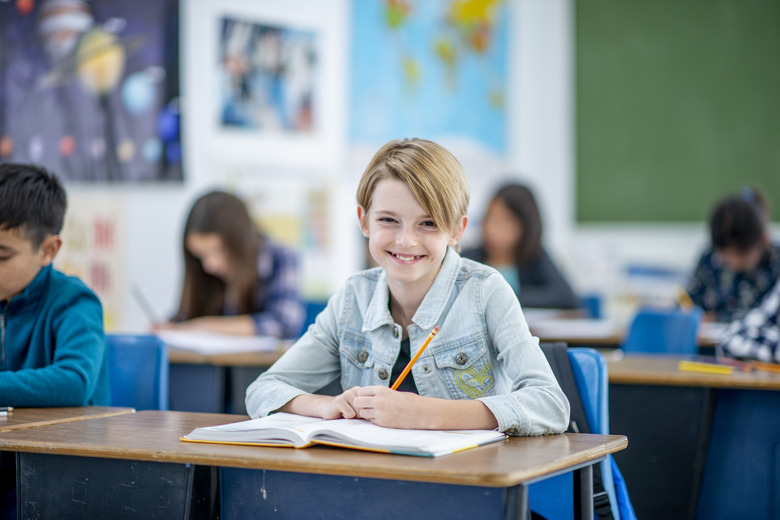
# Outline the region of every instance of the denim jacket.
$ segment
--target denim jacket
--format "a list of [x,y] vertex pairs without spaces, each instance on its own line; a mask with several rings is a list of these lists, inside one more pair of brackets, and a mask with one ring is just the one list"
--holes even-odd
[[[413,356],[437,324],[440,330],[411,370],[420,395],[448,399],[480,399],[497,418],[499,430],[515,435],[534,435],[563,432],[568,424],[569,404],[535,338],[531,335],[515,294],[501,275],[494,269],[461,257],[450,248],[434,281],[407,329]],[[335,294],[310,328],[269,370],[259,376],[247,389],[246,404],[250,417],[261,417],[273,412],[300,394],[314,392],[340,377],[341,388],[348,389],[357,386],[390,385],[389,377],[400,350],[402,330],[394,321],[389,310],[389,289],[384,271],[379,267],[352,275],[342,290]]]

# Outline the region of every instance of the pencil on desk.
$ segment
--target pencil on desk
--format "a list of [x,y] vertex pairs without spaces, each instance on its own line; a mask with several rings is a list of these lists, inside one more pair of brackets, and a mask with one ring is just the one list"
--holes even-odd
[[392,390],[397,390],[400,385],[405,378],[408,374],[413,366],[441,327],[437,326],[436,325],[424,343],[418,351],[407,364],[401,373],[391,387]]
[[678,369],[682,371],[698,372],[714,374],[729,375],[733,373],[734,367],[727,365],[721,365],[712,363],[700,362],[685,360],[681,360],[678,365]]

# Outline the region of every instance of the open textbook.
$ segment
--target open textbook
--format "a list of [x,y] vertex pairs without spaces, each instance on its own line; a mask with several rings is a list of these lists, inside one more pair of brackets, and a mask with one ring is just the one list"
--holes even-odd
[[433,457],[449,454],[505,439],[507,435],[494,430],[418,430],[389,428],[378,426],[361,419],[345,419],[327,420],[284,413],[278,413],[262,418],[217,426],[197,428],[181,439],[185,441],[303,448],[317,444],[388,453]]

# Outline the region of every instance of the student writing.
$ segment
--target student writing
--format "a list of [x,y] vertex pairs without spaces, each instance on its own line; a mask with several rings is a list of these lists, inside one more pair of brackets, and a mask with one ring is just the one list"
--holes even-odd
[[291,250],[276,244],[256,228],[244,203],[234,195],[221,191],[213,191],[200,197],[193,205],[186,221],[183,237],[184,277],[178,313],[170,323],[156,324],[156,329],[188,329],[240,335],[266,335],[285,338],[298,337],[304,318],[304,307],[299,291],[298,262],[296,254]]
[[740,193],[727,197],[717,204],[709,220],[711,245],[701,256],[687,288],[692,301],[706,312],[705,317],[710,320],[728,322],[739,319],[768,293],[780,278],[780,244],[770,242],[769,211],[764,197],[757,189],[746,187]]
[[[363,418],[381,426],[426,429],[499,429],[510,434],[533,435],[565,431],[568,424],[569,405],[535,339],[531,336],[514,292],[495,269],[460,257],[456,250],[467,223],[468,187],[461,165],[447,150],[429,140],[413,139],[389,142],[376,153],[363,174],[357,192],[357,214],[361,230],[368,239],[369,252],[379,266],[353,275],[328,303],[311,328],[272,367],[248,387],[246,400],[247,410],[253,418],[280,411],[324,418]],[[396,392],[390,386],[437,324],[441,328]],[[343,392],[335,397],[311,394],[339,377]]]
[[482,224],[482,244],[476,248],[464,251],[463,256],[495,267],[504,276],[515,291],[520,302],[525,307],[572,309],[579,307],[581,302],[542,246],[542,225],[540,213],[534,195],[528,187],[520,184],[507,184],[498,189],[488,206]]

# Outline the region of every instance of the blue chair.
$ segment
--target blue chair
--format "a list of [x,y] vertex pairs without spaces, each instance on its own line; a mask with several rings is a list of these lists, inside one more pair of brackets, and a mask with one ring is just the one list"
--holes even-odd
[[602,295],[595,293],[588,293],[590,294],[585,294],[580,297],[581,308],[586,311],[589,318],[596,319],[602,319],[602,311],[603,299]]
[[678,308],[670,309],[657,309],[645,308],[639,310],[633,319],[626,337],[620,348],[625,352],[694,354],[698,351],[697,332],[702,316],[702,311],[698,308],[688,312],[682,310]]
[[[591,433],[598,434],[609,434],[608,387],[608,378],[606,361],[601,353],[591,348],[572,348],[567,350],[574,377]],[[573,519],[573,473],[564,474],[529,485],[529,503],[531,510],[547,519]],[[602,481],[610,501],[613,516],[616,520],[636,518],[630,505],[624,505],[617,499],[615,485],[616,481],[622,483],[622,478],[611,456],[601,462]]]
[[169,364],[166,345],[155,335],[107,334],[107,353],[112,399],[112,406],[132,407],[138,410],[168,410]]
[[313,324],[318,314],[324,310],[327,305],[327,300],[307,300],[305,303],[306,316],[304,324],[302,330],[302,334],[308,330],[309,326]]

